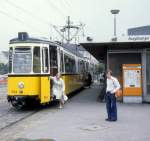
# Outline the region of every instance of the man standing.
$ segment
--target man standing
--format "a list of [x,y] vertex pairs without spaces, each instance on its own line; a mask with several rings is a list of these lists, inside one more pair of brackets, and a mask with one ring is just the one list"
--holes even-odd
[[116,99],[115,92],[120,89],[120,85],[118,81],[115,77],[112,76],[112,71],[110,70],[108,71],[107,72],[107,80],[106,95],[106,105],[108,117],[106,120],[107,121],[117,121],[117,110]]

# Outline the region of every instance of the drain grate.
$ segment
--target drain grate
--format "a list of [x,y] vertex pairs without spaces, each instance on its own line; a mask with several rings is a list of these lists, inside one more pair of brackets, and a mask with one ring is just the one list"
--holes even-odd
[[81,127],[80,128],[81,130],[90,131],[104,130],[108,128],[109,127],[107,127],[103,125],[87,125],[89,126]]

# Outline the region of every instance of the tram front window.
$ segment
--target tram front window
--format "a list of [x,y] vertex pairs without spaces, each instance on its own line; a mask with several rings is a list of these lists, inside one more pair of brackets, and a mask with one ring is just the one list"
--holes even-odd
[[15,48],[15,50],[13,56],[13,72],[16,73],[30,73],[32,68],[32,55],[31,48],[27,47],[28,48],[23,48],[23,47],[21,48]]

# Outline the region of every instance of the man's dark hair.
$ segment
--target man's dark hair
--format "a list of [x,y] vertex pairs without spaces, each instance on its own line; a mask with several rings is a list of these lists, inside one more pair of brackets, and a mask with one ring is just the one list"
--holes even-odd
[[112,70],[108,69],[110,70],[107,70],[107,73],[110,73],[112,76],[112,73],[113,75]]

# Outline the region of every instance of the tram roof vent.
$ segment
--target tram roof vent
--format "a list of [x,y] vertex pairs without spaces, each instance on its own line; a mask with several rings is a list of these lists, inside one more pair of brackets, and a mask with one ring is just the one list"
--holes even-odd
[[28,33],[26,32],[18,32],[18,39],[22,41],[24,41],[28,39]]
[[63,44],[59,41],[56,41],[54,42],[60,45],[61,45]]

